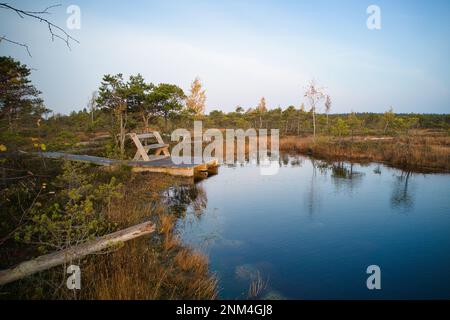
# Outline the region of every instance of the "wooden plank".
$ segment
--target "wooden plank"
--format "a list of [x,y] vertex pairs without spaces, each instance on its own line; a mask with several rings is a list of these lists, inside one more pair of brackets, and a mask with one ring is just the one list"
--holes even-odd
[[[131,133],[129,134],[132,139],[137,147],[137,151],[133,159],[134,160],[139,160],[150,161],[148,154],[149,151],[155,149],[155,156],[158,156],[162,154],[166,156],[170,156],[169,149],[168,151],[169,145],[165,144],[160,135],[158,131],[155,131],[151,133],[139,134]],[[156,144],[152,144],[143,146],[141,140],[147,139],[154,137],[159,142]]]
[[160,132],[155,132],[157,131],[153,132],[154,137],[155,137],[158,142],[158,143],[163,144],[164,144],[164,142],[160,134],[158,133]]
[[[133,160],[130,161],[140,161],[142,163],[150,162],[154,161],[167,159],[169,158],[168,156],[158,155],[159,156],[153,155],[149,155],[149,161],[144,161],[137,159],[136,158],[136,154],[135,157]],[[129,162],[124,163],[128,165],[129,165]]]
[[[131,133],[130,136],[135,144],[139,153],[140,157],[136,159],[134,160],[138,160],[141,158],[145,161],[149,161],[149,157],[147,153],[143,147],[141,142],[140,140],[135,133]],[[136,158],[136,154],[135,157]]]
[[150,233],[154,231],[154,225],[150,222],[146,222],[99,238],[81,245],[75,246],[65,250],[42,256],[32,260],[24,262],[12,268],[0,271],[0,285],[3,285],[51,268],[83,257],[90,254],[104,250],[120,243],[125,242]]
[[135,160],[119,160],[83,155],[68,154],[60,152],[39,152],[38,155],[46,158],[61,159],[76,161],[86,162],[104,166],[111,166],[126,165],[132,167],[133,171],[142,172],[144,171],[149,172],[165,173],[173,175],[187,176],[191,177],[195,175],[195,172],[216,172],[219,165],[217,159],[210,159],[200,164],[192,159],[190,163],[174,163],[170,156],[149,156],[149,161]]
[[[167,147],[163,146],[165,145],[156,144],[158,145],[153,145],[143,146],[143,147],[146,152],[148,156],[148,160],[146,161],[152,161],[156,158],[165,158],[171,156],[169,155],[160,156],[161,152],[161,149],[168,148],[168,145],[166,145]],[[139,150],[137,150],[133,158],[134,161],[142,160],[141,153]],[[156,149],[156,151],[154,155],[148,155],[148,151],[151,149]]]
[[[157,155],[161,154],[162,153],[166,156],[170,156],[170,154],[167,146],[166,148],[162,148],[157,151],[156,154]],[[164,142],[159,132],[155,131],[153,133],[159,144],[164,144]]]
[[153,149],[157,149],[169,147],[169,145],[167,144],[150,144],[152,145],[148,145],[144,146],[144,149],[148,151]]
[[86,155],[66,154],[68,153],[58,152],[39,152],[38,155],[47,158],[56,159],[60,159],[74,161],[92,163],[97,165],[108,166],[117,164],[121,161],[100,157]]
[[155,137],[154,133],[145,133],[143,134],[136,134],[136,136],[140,139],[147,139]]
[[176,176],[187,177],[193,177],[194,175],[194,168],[192,167],[156,167],[134,166],[136,167],[132,167],[132,171],[135,172],[143,172],[162,173]]

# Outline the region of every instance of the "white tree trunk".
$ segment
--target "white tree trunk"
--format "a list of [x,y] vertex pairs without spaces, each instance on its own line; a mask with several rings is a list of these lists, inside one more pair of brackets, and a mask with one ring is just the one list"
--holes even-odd
[[313,137],[315,140],[316,134],[316,122],[315,111],[315,107],[312,108],[313,122]]

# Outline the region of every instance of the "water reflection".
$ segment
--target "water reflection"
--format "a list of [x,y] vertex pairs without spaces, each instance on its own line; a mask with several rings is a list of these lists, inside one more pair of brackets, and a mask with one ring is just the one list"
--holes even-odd
[[391,197],[391,204],[393,208],[398,208],[403,210],[403,212],[409,212],[414,206],[414,197],[410,189],[409,182],[410,178],[412,177],[412,173],[408,171],[402,171],[400,175],[394,175],[395,179],[393,185],[393,189]]
[[303,165],[304,161],[302,157],[292,157],[291,160],[290,165],[293,167],[301,167]]
[[169,211],[178,215],[179,216],[184,216],[188,208],[192,208],[193,211],[197,216],[201,216],[202,210],[206,208],[208,199],[207,200],[207,195],[203,187],[199,184],[189,183],[191,184],[184,184],[171,187],[164,191],[162,199],[163,204]]
[[317,176],[317,170],[319,170],[322,174],[323,172],[322,162],[313,159],[311,160],[312,170],[312,175],[310,179],[309,188],[309,192],[306,193],[306,202],[309,216],[311,219],[318,208],[320,203],[320,193],[317,189],[317,182],[316,184]]
[[[389,279],[390,287],[384,288],[377,298],[450,298],[450,289],[444,282],[449,283],[450,253],[450,203],[447,192],[450,175],[417,175],[377,164],[362,165],[345,162],[329,162],[302,157],[281,156],[276,162],[280,172],[271,176],[263,176],[257,163],[245,163],[221,167],[219,175],[196,184],[174,187],[167,191],[168,207],[180,216],[179,228],[182,241],[206,252],[210,259],[211,271],[218,273],[223,299],[246,298],[253,281],[263,281],[265,290],[257,296],[264,298],[326,299],[373,298],[373,292],[369,292],[361,278],[369,264],[382,265]],[[406,212],[415,214],[397,214]]]
[[354,169],[354,163],[347,164],[343,162],[339,162],[332,165],[331,169],[333,174],[331,175],[333,183],[337,191],[341,191],[343,189],[349,193],[349,195],[352,195],[355,188],[357,188],[362,182],[363,177],[364,173],[359,172]]
[[374,173],[380,175],[382,174],[381,167],[380,165],[377,165],[373,171]]
[[281,160],[280,167],[281,165],[282,163],[285,166],[289,165],[291,160],[289,156],[285,154],[281,156]]

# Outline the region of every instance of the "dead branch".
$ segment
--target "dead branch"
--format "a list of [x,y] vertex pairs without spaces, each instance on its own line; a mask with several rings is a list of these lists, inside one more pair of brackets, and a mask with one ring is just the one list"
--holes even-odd
[[[61,6],[60,4],[48,6],[44,10],[40,11],[32,11],[20,9],[12,6],[7,3],[0,3],[0,8],[13,11],[22,19],[28,17],[39,21],[46,24],[53,42],[57,38],[64,42],[69,49],[71,49],[70,44],[72,41],[78,43],[79,41],[66,32],[63,28],[55,24],[46,18],[42,17],[45,15],[51,14],[49,11],[50,9]],[[5,41],[25,48],[31,57],[31,54],[28,45],[7,38],[4,36],[0,38],[0,42]]]

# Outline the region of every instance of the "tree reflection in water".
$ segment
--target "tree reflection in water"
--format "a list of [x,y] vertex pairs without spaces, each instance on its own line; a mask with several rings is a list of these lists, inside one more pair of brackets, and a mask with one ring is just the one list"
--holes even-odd
[[285,154],[283,154],[280,158],[280,167],[281,165],[288,166],[290,162],[290,158],[289,155]]
[[317,211],[320,205],[321,195],[319,188],[320,184],[317,183],[318,175],[326,176],[331,172],[331,178],[337,192],[342,190],[347,192],[351,195],[355,187],[361,183],[363,175],[363,173],[354,170],[354,164],[343,162],[330,162],[313,159],[310,159],[312,166],[312,175],[309,186],[309,190],[306,196],[306,204],[310,218],[314,216],[315,211]]
[[169,188],[163,192],[162,202],[169,212],[175,213],[179,217],[184,217],[189,207],[191,207],[196,215],[196,216],[200,216],[207,205],[207,196],[205,191],[201,185],[193,183],[187,184],[177,185]]
[[303,163],[304,163],[304,159],[301,157],[296,156],[298,157],[292,157],[291,160],[290,165],[293,167],[302,167]]
[[331,173],[332,180],[335,186],[338,191],[342,190],[347,191],[352,195],[354,188],[358,186],[361,182],[364,175],[363,173],[354,170],[354,164],[352,163],[337,162],[332,164],[331,167],[332,175]]
[[409,184],[409,180],[412,175],[411,171],[402,171],[400,175],[394,177],[396,178],[394,182],[393,191],[391,197],[391,206],[394,208],[404,209],[406,213],[411,210],[414,206],[414,197],[410,189]]
[[309,217],[312,218],[314,215],[316,210],[317,210],[320,203],[320,192],[317,191],[316,183],[317,175],[317,170],[318,168],[322,174],[323,167],[322,166],[322,162],[317,160],[311,159],[312,169],[312,176],[310,182],[310,186],[309,191],[306,195],[307,199],[306,203],[307,205]]

